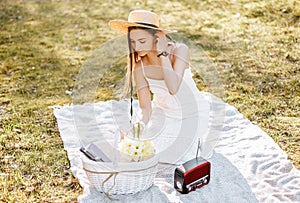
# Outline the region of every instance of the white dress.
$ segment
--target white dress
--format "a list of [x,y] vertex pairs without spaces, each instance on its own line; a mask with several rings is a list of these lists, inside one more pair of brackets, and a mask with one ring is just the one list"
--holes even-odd
[[[184,73],[182,82],[177,93],[173,95],[170,94],[164,80],[158,80],[147,77],[145,73],[143,63],[142,64],[142,70],[145,78],[148,83],[150,90],[153,94],[152,105],[152,115],[143,136],[151,138],[160,156],[160,162],[167,163],[182,163],[196,156],[199,138],[202,145],[207,135],[210,108],[209,110],[209,101],[204,97],[203,93],[199,91],[192,77],[193,75],[189,67]],[[201,155],[201,151],[197,156]]]

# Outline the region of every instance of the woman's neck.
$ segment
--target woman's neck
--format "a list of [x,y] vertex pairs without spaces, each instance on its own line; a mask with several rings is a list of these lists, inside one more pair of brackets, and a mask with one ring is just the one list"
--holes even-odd
[[141,60],[148,65],[161,65],[161,63],[158,57],[157,56],[157,52],[155,51],[151,52],[149,52],[146,56],[142,57]]

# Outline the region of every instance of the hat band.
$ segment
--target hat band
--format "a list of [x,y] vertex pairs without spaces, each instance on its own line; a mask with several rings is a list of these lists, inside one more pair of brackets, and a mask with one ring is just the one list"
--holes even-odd
[[157,28],[159,27],[153,24],[147,23],[135,22],[138,24],[147,26],[155,28]]

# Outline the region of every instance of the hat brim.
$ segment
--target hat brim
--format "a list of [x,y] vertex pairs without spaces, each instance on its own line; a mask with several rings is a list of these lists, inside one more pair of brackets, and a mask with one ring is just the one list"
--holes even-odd
[[150,26],[145,25],[137,23],[130,22],[123,20],[111,20],[110,22],[109,20],[109,25],[111,28],[112,29],[118,32],[124,33],[124,34],[128,33],[128,28],[131,27],[136,26],[141,27],[148,28],[164,32],[165,33],[169,33],[178,32],[175,30],[171,30],[159,28],[157,28]]

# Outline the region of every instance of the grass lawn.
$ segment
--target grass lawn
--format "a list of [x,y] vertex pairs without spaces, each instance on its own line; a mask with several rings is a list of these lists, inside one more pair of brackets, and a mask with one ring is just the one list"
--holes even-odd
[[[108,28],[107,24],[110,19],[120,18],[126,19],[130,9],[146,9],[154,11],[162,16],[162,25],[167,28],[176,29],[204,50],[216,67],[224,89],[223,100],[237,108],[243,115],[266,131],[286,153],[295,166],[300,169],[300,22],[300,2],[296,0],[264,0],[185,0],[181,1],[127,0],[90,0],[86,1],[80,0],[65,1],[61,0],[1,0],[0,5],[0,152],[0,202],[76,202],[77,196],[81,194],[82,190],[76,179],[72,176],[53,112],[49,106],[69,104],[73,102],[71,93],[75,91],[77,77],[83,64],[101,44],[120,35]],[[117,66],[111,73],[106,73],[105,78],[99,81],[96,100],[107,100],[113,98],[111,88],[125,71]],[[199,87],[206,88],[199,78]]]

